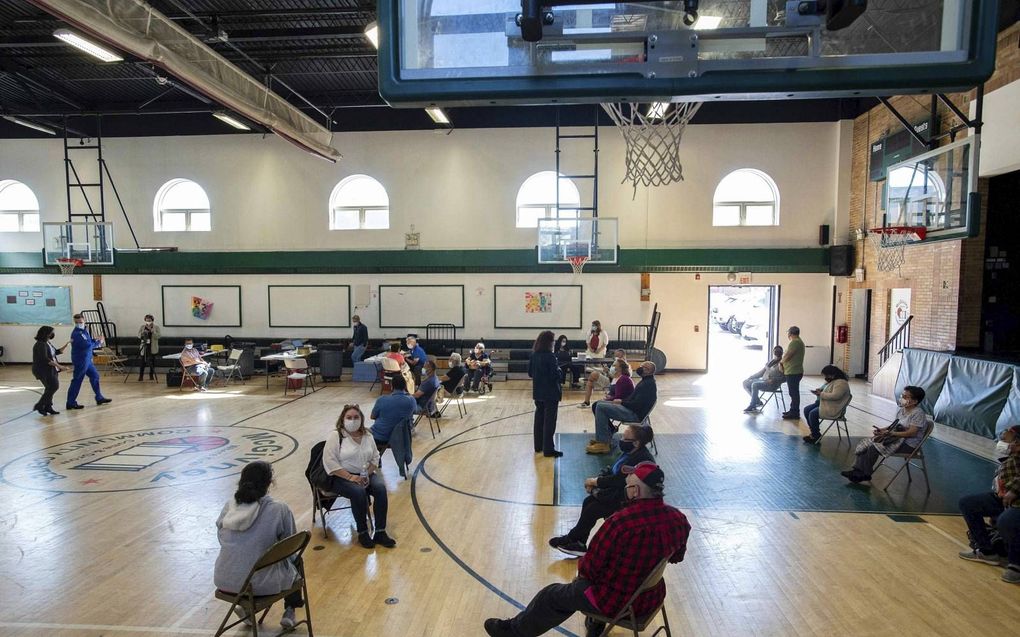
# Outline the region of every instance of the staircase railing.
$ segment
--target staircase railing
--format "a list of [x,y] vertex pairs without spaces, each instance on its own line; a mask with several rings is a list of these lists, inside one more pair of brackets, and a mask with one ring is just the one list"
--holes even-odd
[[910,326],[914,317],[911,314],[900,327],[887,341],[878,351],[879,363],[879,367],[885,364],[889,357],[896,353],[902,352],[902,350],[910,345]]

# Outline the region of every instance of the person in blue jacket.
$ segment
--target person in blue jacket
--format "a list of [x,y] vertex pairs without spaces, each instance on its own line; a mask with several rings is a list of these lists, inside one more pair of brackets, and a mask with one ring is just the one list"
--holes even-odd
[[533,399],[536,406],[534,420],[534,449],[536,453],[542,453],[546,457],[560,457],[564,454],[555,448],[554,442],[559,404],[562,397],[558,364],[552,349],[555,337],[554,332],[546,330],[540,333],[535,341],[529,361],[528,374],[532,380],[533,390]]
[[102,347],[104,343],[102,336],[99,340],[94,339],[85,328],[85,322],[81,314],[74,314],[75,327],[71,334],[71,355],[73,367],[73,376],[68,390],[66,409],[81,409],[85,407],[77,403],[78,394],[85,376],[89,378],[98,405],[110,403],[112,400],[103,396],[100,387],[100,376],[92,361],[93,348]]

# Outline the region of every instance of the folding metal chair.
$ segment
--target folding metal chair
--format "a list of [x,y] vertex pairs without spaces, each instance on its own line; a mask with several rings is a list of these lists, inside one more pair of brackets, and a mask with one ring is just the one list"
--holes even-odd
[[[349,502],[341,495],[328,492],[314,484],[311,477],[312,471],[316,464],[321,465],[325,441],[320,441],[311,447],[309,463],[306,468],[305,475],[312,493],[313,513],[312,527],[314,527],[317,514],[322,526],[324,539],[328,539],[328,526],[326,520],[328,514],[335,512],[352,509]],[[370,514],[367,519],[370,530],[372,525],[373,518]],[[336,506],[338,501],[342,504],[345,500],[349,503],[345,506]],[[369,510],[371,510],[371,498],[369,498]]]
[[417,413],[412,425],[412,429],[416,428],[420,421],[424,418],[428,421],[433,440],[436,436],[436,430],[442,434],[439,419],[434,419],[427,409],[425,409],[418,413]]
[[223,384],[228,385],[231,379],[235,377],[241,380],[242,384],[246,383],[241,371],[240,359],[244,352],[244,349],[234,349],[232,348],[228,357],[228,364],[218,366],[216,369],[222,376],[225,372],[223,379]]
[[445,415],[446,408],[452,403],[456,403],[459,413],[459,417],[463,418],[467,413],[465,397],[465,387],[467,376],[463,376],[455,387],[453,393],[447,397],[443,404],[439,409],[440,416]]
[[[905,453],[895,453],[883,457],[872,471],[872,475],[880,468],[884,467],[890,470],[893,468],[885,465],[887,460],[894,457],[904,459],[903,465],[895,473],[883,490],[887,490],[905,468],[907,472],[908,482],[913,482],[910,470],[911,465],[921,470],[925,480],[927,492],[931,492],[923,449],[924,445],[933,433],[935,424],[934,420],[930,416],[926,419],[924,435],[918,445],[910,451]],[[920,464],[915,464],[915,460],[920,460]]]
[[[181,359],[177,359],[178,364],[181,369],[181,381],[179,387],[179,391],[182,391],[186,383],[191,385],[193,389],[198,389],[200,387],[196,378],[180,360]],[[209,373],[212,373],[211,368]]]
[[[303,564],[300,558],[310,539],[310,532],[301,531],[274,544],[254,564],[239,592],[215,591],[215,598],[232,603],[215,634],[218,637],[246,620],[251,620],[251,628],[253,636],[258,637],[258,629],[274,603],[297,591],[301,592],[305,604],[304,609],[305,618],[295,623],[295,627],[302,624],[307,624],[309,635],[313,635],[310,606]],[[258,572],[285,560],[294,558],[298,574],[290,588],[271,595],[255,596],[252,581]],[[236,608],[240,608],[244,612],[240,618],[227,625]],[[255,617],[261,612],[261,616],[255,622]],[[280,634],[291,632],[293,627]]]
[[288,372],[286,378],[284,395],[286,396],[290,386],[290,381],[295,380],[302,380],[303,395],[307,395],[309,385],[314,393],[315,389],[314,382],[314,376],[309,368],[308,361],[302,358],[289,359],[284,360],[285,366]]
[[655,588],[663,578],[665,569],[669,562],[669,558],[667,557],[660,561],[629,599],[627,603],[613,618],[595,613],[584,612],[583,614],[595,621],[607,624],[599,636],[606,637],[614,627],[620,627],[632,631],[634,637],[638,637],[639,633],[644,631],[661,612],[664,625],[657,628],[650,636],[654,637],[664,630],[666,637],[671,637],[667,614],[664,607],[665,597],[653,611],[644,617],[636,617],[633,606],[638,597],[645,592]]
[[770,391],[763,391],[759,392],[760,395],[769,394],[769,395],[763,403],[760,410],[764,411],[767,406],[770,402],[775,402],[776,405],[782,405],[782,411],[785,413],[787,409],[783,392],[782,385],[780,385],[777,389]]
[[814,443],[819,445],[821,440],[833,426],[836,426],[838,436],[841,443],[845,432],[847,443],[850,444],[850,438],[846,418],[846,410],[852,399],[852,394],[841,412],[837,417],[829,419],[821,419],[819,423],[820,428],[822,423],[828,422],[829,424]]

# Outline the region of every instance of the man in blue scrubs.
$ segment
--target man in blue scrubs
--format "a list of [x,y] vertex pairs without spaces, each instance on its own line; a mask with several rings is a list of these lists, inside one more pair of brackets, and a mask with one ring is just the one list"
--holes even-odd
[[81,409],[85,407],[77,403],[78,394],[85,376],[89,378],[95,397],[97,405],[102,405],[113,401],[103,396],[100,387],[100,376],[92,361],[93,349],[104,345],[104,339],[93,339],[85,327],[85,322],[81,314],[74,314],[75,327],[71,334],[71,355],[73,367],[73,377],[69,386],[66,404],[66,409]]

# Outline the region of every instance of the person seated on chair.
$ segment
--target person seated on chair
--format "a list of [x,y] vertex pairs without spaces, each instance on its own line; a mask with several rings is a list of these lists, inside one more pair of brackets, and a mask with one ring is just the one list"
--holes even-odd
[[399,423],[406,420],[410,422],[418,406],[414,397],[408,393],[405,379],[401,376],[395,376],[391,382],[392,390],[391,394],[380,396],[374,405],[370,417],[374,422],[371,427],[372,436],[375,440],[377,445],[388,445],[392,432]]
[[468,378],[465,389],[468,391],[478,392],[483,378],[487,378],[491,373],[491,362],[489,354],[485,351],[485,347],[484,343],[478,342],[468,356],[466,362],[468,369]]
[[422,413],[427,413],[433,417],[438,417],[439,414],[436,408],[436,396],[441,383],[436,373],[436,366],[433,360],[429,359],[425,362],[423,371],[424,377],[421,384],[413,395],[416,403],[415,414]]
[[914,386],[907,386],[903,388],[899,402],[900,407],[892,424],[884,428],[873,428],[872,438],[861,441],[855,451],[856,459],[852,468],[840,474],[852,482],[857,483],[870,480],[875,463],[880,456],[884,457],[897,453],[909,453],[919,445],[924,437],[927,424],[927,415],[919,405],[926,395],[922,388]]
[[415,385],[420,384],[421,380],[421,374],[424,364],[427,359],[426,351],[418,344],[416,335],[410,333],[406,339],[406,344],[408,352],[405,358],[413,376]]
[[560,335],[557,339],[555,344],[554,351],[559,369],[561,386],[566,380],[567,374],[570,373],[572,377],[572,387],[579,387],[580,375],[583,368],[572,364],[573,352],[570,348],[568,339],[566,335]]
[[446,394],[452,396],[459,383],[466,373],[462,363],[462,356],[455,352],[450,354],[448,361],[449,367],[445,375],[440,377],[441,385]]
[[389,351],[386,355],[386,357],[393,359],[402,367],[407,364],[405,357],[401,352],[400,347],[400,341],[393,341],[389,347]]
[[[329,433],[323,451],[323,468],[330,477],[327,490],[350,500],[360,545],[371,550],[377,543],[387,548],[395,548],[396,542],[386,534],[388,502],[385,484],[378,470],[380,463],[380,452],[373,437],[366,428],[364,416],[359,405],[344,405],[333,431]],[[369,536],[367,518],[370,497],[374,513],[375,533]]]
[[[613,368],[611,365],[608,376],[602,369],[592,368],[586,382],[585,391],[585,398],[583,402],[578,405],[578,408],[590,407],[592,394],[595,389],[606,393],[616,381],[619,376],[613,373]],[[622,360],[626,362],[626,352],[621,349],[614,350],[614,367],[616,361]]]
[[810,391],[817,397],[816,402],[804,408],[804,416],[810,430],[810,434],[802,438],[806,444],[815,444],[821,436],[820,427],[820,420],[830,420],[842,417],[847,406],[852,398],[848,378],[841,369],[833,365],[827,365],[820,370],[826,383],[821,387]]
[[[958,553],[961,558],[996,566],[1006,565],[1002,580],[1009,583],[1020,584],[1020,425],[1014,425],[1003,431],[996,446],[996,456],[999,462],[994,478],[992,491],[962,497],[959,502],[959,508],[967,526],[972,550]],[[994,520],[995,527],[1003,541],[1000,549],[995,547],[985,521],[986,517]]]
[[611,450],[612,428],[610,420],[641,423],[649,414],[657,399],[657,389],[654,376],[657,367],[650,361],[644,361],[636,370],[641,379],[637,384],[632,394],[625,399],[615,399],[611,401],[598,401],[594,406],[596,438],[588,442],[586,454],[608,454]]
[[180,362],[184,370],[184,373],[189,374],[196,379],[194,387],[195,391],[206,391],[208,386],[211,381],[215,371],[210,364],[203,359],[204,353],[198,351],[195,347],[191,338],[187,338],[180,356]]
[[759,397],[761,392],[774,392],[780,389],[785,378],[781,363],[784,351],[782,347],[777,345],[772,350],[773,357],[764,367],[743,381],[743,387],[749,394],[751,398],[750,404],[745,408],[744,413],[750,414],[759,413],[763,404]]
[[[555,583],[543,588],[521,613],[510,619],[489,618],[484,623],[485,632],[492,637],[532,637],[544,634],[561,624],[577,611],[611,618],[616,616],[663,559],[675,564],[683,560],[691,527],[684,514],[663,502],[663,471],[654,463],[644,462],[629,468],[624,489],[627,504],[608,518],[592,539],[590,547],[578,563],[578,575],[571,583]],[[644,619],[659,607],[666,595],[665,583],[660,582],[633,601],[633,613],[639,619]],[[605,624],[586,616],[585,637],[597,637],[604,631]]]
[[[219,590],[231,593],[239,593],[251,569],[267,550],[277,542],[295,534],[296,528],[293,514],[284,502],[275,500],[267,494],[273,480],[272,464],[258,460],[245,465],[241,472],[236,492],[225,504],[216,522],[220,550],[214,565],[214,584]],[[284,560],[258,572],[251,582],[255,596],[277,594],[292,587],[300,577],[294,561]],[[300,589],[284,597],[284,611],[280,623],[284,628],[291,628],[296,624],[295,609],[305,606]],[[235,613],[251,626],[252,620],[240,607],[235,607]]]
[[[613,377],[604,397],[602,400],[609,401],[619,400],[623,401],[630,397],[636,389],[632,379],[632,372],[629,363],[625,360],[617,358],[610,370]],[[594,413],[597,404],[603,401],[600,400],[591,405],[592,412]]]
[[642,462],[655,462],[648,448],[654,437],[652,428],[634,424],[624,427],[618,444],[621,454],[611,466],[603,467],[598,476],[586,478],[584,482],[585,489],[589,495],[584,499],[579,519],[566,535],[555,537],[549,540],[549,545],[569,555],[582,556],[587,552],[586,544],[592,530],[598,521],[611,515],[621,508],[626,501],[624,490],[627,476],[622,472],[623,466],[634,466]]

